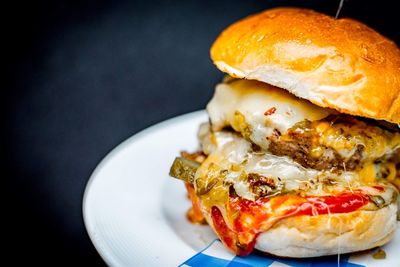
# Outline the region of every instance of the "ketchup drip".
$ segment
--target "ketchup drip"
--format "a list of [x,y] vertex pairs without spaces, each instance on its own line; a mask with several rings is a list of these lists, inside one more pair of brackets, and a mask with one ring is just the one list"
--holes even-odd
[[230,219],[236,213],[236,217],[233,221],[232,229],[229,227],[225,221],[220,210],[214,206],[211,209],[211,216],[214,228],[216,232],[224,244],[232,251],[241,257],[251,253],[255,245],[257,236],[262,230],[263,225],[270,219],[272,224],[280,219],[302,215],[310,216],[339,213],[346,213],[354,211],[369,203],[369,198],[365,195],[356,191],[355,193],[344,193],[336,196],[302,197],[295,195],[285,195],[272,198],[261,198],[255,201],[248,200],[237,197],[230,197],[226,210]]
[[306,203],[304,203],[299,207],[300,209],[296,215],[308,215],[310,216],[315,215],[319,215],[331,213],[346,213],[354,211],[360,208],[365,205],[369,202],[369,198],[361,194],[344,193],[338,196],[311,197],[308,197]]
[[238,233],[230,229],[226,223],[220,211],[217,207],[213,206],[211,210],[211,215],[213,223],[215,230],[223,243],[232,251],[237,255],[241,256],[245,256],[251,253],[254,248],[255,243],[256,239],[254,238],[248,243],[243,244],[239,242],[240,237]]

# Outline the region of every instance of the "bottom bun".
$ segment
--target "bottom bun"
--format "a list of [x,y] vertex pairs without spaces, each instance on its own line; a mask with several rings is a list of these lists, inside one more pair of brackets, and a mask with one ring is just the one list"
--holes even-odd
[[375,211],[369,211],[361,210],[349,213],[326,215],[289,217],[280,221],[267,231],[260,234],[257,239],[256,248],[260,251],[283,257],[312,257],[346,253],[365,250],[380,246],[390,241],[392,238],[396,229],[397,204],[390,204],[390,205]]

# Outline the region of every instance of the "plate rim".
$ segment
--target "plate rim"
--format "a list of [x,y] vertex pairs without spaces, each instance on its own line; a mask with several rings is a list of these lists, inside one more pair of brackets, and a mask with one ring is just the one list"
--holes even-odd
[[97,164],[91,173],[85,185],[82,201],[82,214],[84,226],[87,233],[91,242],[102,259],[108,266],[117,266],[118,264],[110,257],[106,256],[110,253],[100,245],[98,240],[95,236],[94,230],[91,226],[89,222],[90,221],[88,213],[89,208],[88,205],[88,199],[95,180],[98,174],[109,161],[124,148],[131,143],[137,141],[142,137],[161,128],[165,127],[180,121],[203,115],[206,112],[205,109],[198,110],[178,115],[159,122],[141,130],[127,138],[122,141],[107,152]]

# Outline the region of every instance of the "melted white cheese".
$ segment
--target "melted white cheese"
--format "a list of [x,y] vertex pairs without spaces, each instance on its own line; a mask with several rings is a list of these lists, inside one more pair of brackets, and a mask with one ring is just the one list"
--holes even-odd
[[[244,137],[265,150],[269,148],[269,137],[273,134],[275,129],[284,134],[297,123],[304,121],[318,121],[332,114],[338,112],[328,109],[319,107],[305,100],[296,97],[284,90],[256,81],[238,79],[217,85],[214,95],[207,108],[213,131],[221,131],[225,126],[230,126]],[[389,157],[394,151],[400,147],[400,134],[392,134],[386,133],[374,126],[359,122],[352,125],[341,125],[333,126],[326,122],[319,122],[316,127],[319,135],[318,143],[322,146],[330,149],[323,151],[324,157],[329,158],[329,152],[333,158],[332,149],[345,159],[351,158],[356,152],[359,146],[363,147],[362,161],[367,160],[373,161],[378,158],[385,156]],[[341,134],[338,130],[345,130],[345,134]],[[366,136],[364,131],[369,132],[371,136]]]
[[[199,138],[204,152],[209,155],[196,174],[197,178],[206,177],[211,165],[215,168],[217,165],[218,170],[228,170],[224,181],[232,184],[237,194],[245,199],[254,200],[256,196],[251,190],[247,180],[242,178],[251,173],[255,173],[270,178],[274,179],[276,184],[282,182],[286,191],[290,191],[303,190],[312,195],[321,195],[330,194],[331,190],[338,191],[356,188],[362,189],[365,184],[362,173],[345,171],[339,174],[335,174],[328,171],[320,171],[304,167],[285,156],[277,156],[267,153],[260,153],[252,151],[250,142],[234,133],[225,131],[215,132],[209,132],[209,124],[203,124],[199,131]],[[324,184],[327,178],[331,181],[333,186],[329,190]],[[389,198],[389,194],[383,198]]]
[[[226,182],[232,183],[238,195],[247,199],[254,199],[255,195],[250,191],[249,184],[243,178],[242,174],[256,173],[268,177],[273,178],[278,184],[278,176],[285,185],[285,190],[298,190],[304,182],[324,176],[326,172],[305,168],[287,157],[281,156],[277,156],[267,153],[262,153],[252,152],[251,147],[251,143],[234,133],[223,131],[204,134],[208,126],[204,123],[199,132],[203,132],[199,136],[203,151],[209,156],[199,169],[198,176],[206,176],[210,164],[217,165],[220,170],[229,170],[225,178]],[[347,171],[346,176],[347,183],[355,178],[353,173]]]
[[[238,112],[244,116],[245,122],[251,126],[252,130],[250,138],[254,143],[266,149],[268,145],[266,138],[271,135],[274,129],[276,129],[283,133],[297,123],[306,120],[312,121],[321,119],[327,116],[332,112],[328,109],[321,108],[305,100],[300,99],[283,90],[261,82],[245,80],[235,80],[230,82],[217,85],[214,96],[207,106],[207,109],[214,131],[220,130],[224,127],[236,124],[234,114]],[[264,114],[267,110],[274,111],[269,115]]]

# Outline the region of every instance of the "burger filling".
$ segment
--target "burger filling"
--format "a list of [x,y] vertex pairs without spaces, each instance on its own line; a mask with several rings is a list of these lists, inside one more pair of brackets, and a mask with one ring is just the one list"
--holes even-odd
[[214,229],[225,245],[238,255],[246,255],[251,252],[256,242],[257,235],[268,230],[278,221],[291,216],[308,216],[352,212],[359,210],[376,210],[397,202],[398,191],[390,182],[400,185],[399,155],[400,139],[400,132],[391,126],[383,125],[346,115],[341,115],[334,111],[318,107],[304,100],[299,99],[281,90],[258,82],[241,80],[233,80],[217,86],[215,95],[207,107],[211,122],[201,125],[198,136],[200,141],[202,152],[193,154],[183,153],[181,158],[177,158],[172,166],[170,175],[185,181],[193,207],[188,216],[193,222],[202,222],[206,220]]
[[309,102],[298,98],[282,90],[257,81],[237,80],[232,81],[218,85],[214,96],[207,108],[214,133],[230,127],[244,138],[259,146],[261,150],[268,151],[276,155],[288,156],[305,167],[321,170],[354,170],[366,163],[372,163],[378,160],[385,160],[392,157],[394,152],[400,147],[400,134],[398,129],[384,128],[348,115],[339,114],[335,111],[316,106]]

